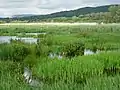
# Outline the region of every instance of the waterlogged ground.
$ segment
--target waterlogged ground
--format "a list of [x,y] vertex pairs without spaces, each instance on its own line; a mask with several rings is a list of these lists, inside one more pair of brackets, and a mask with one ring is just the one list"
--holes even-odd
[[[120,90],[120,33],[120,24],[104,24],[100,25],[96,23],[43,23],[15,24],[0,24],[0,41],[2,42],[0,45],[0,90],[41,90],[39,89],[46,90]],[[10,39],[11,38],[14,40],[10,41]],[[2,43],[6,41],[8,43]],[[18,38],[21,39],[22,40],[18,40]]]

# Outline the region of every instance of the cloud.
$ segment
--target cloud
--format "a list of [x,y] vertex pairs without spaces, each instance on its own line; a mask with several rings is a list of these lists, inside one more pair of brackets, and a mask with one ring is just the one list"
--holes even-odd
[[30,7],[35,7],[39,0],[2,0],[4,1],[0,2],[0,8],[26,8],[32,6]]
[[119,3],[120,5],[120,0],[2,0],[0,3],[0,16],[10,16],[16,14],[30,14],[28,13],[33,14],[45,14],[55,12],[66,10],[68,10],[82,7],[91,6],[96,6],[108,4],[117,4]]

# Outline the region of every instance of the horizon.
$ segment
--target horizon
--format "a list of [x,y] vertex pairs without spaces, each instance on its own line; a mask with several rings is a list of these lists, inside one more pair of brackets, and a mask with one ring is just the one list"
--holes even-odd
[[108,0],[110,1],[103,0],[97,1],[99,0],[76,0],[72,1],[74,0],[70,1],[66,0],[67,1],[63,0],[65,1],[61,0],[5,0],[1,2],[0,5],[0,17],[11,17],[15,15],[25,15],[29,14],[38,15],[43,15],[50,14],[63,11],[75,10],[76,9],[88,7],[96,7],[115,4],[120,4],[120,1],[118,0]]

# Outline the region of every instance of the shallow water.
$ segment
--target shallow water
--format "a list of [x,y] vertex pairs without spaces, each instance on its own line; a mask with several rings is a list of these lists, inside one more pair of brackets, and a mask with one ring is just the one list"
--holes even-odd
[[11,38],[12,39],[15,40],[16,38],[16,40],[20,39],[22,41],[26,43],[37,43],[37,38],[24,37],[11,36],[0,36],[0,43],[10,43]]
[[[45,35],[47,33],[25,33],[25,35],[35,35],[36,36],[41,34]],[[24,33],[17,33],[18,35],[22,35]]]
[[94,52],[88,49],[85,49],[84,51],[84,55],[91,55],[96,54]]
[[[84,51],[84,55],[90,55],[97,54],[101,51],[97,50],[96,52],[93,52],[93,51],[89,49],[85,49]],[[54,53],[49,53],[49,57],[51,58],[55,58],[62,59],[63,57],[64,56]]]
[[100,50],[98,50],[95,52],[93,52],[93,51],[89,49],[85,49],[84,51],[84,55],[91,55],[100,53]]
[[24,68],[24,74],[23,72],[24,79],[28,85],[29,84],[31,86],[35,87],[39,87],[41,84],[42,83],[38,80],[33,78],[32,76],[32,72],[29,68],[25,67]]
[[56,53],[50,53],[49,56],[51,58],[55,58],[62,59],[63,57],[63,56],[55,54]]

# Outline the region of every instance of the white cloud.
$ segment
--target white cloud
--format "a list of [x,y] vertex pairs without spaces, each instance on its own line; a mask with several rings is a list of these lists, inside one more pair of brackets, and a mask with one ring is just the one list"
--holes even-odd
[[118,4],[119,3],[120,5],[120,0],[1,0],[0,3],[0,16],[10,16],[16,14],[30,14],[28,13],[33,14],[45,14],[49,13],[56,12],[60,11],[73,9],[87,6],[95,6],[109,4],[114,4],[114,3]]

